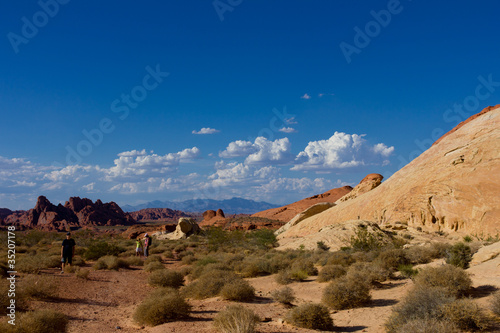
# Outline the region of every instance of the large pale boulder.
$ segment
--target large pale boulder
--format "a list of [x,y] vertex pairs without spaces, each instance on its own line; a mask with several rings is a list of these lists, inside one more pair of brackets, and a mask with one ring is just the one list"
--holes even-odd
[[[499,256],[500,254],[500,242],[497,242],[480,248],[473,256],[472,260],[470,264],[472,266],[474,266],[495,258]],[[499,276],[500,274],[500,269],[499,271]]]
[[319,203],[312,206],[308,208],[302,212],[298,214],[288,222],[276,231],[275,234],[278,235],[284,232],[293,226],[308,218],[334,206],[336,205],[333,203],[325,202],[323,203]]
[[441,231],[459,234],[495,235],[500,232],[500,109],[498,106],[458,126],[441,140],[412,161],[379,186],[355,198],[345,201],[338,201],[336,206],[323,212],[306,219],[279,235],[280,244],[287,238],[306,237],[316,233],[324,227],[359,218],[376,222],[381,226],[401,222],[412,228],[420,228],[424,231]]
[[169,239],[173,240],[180,239],[184,239],[190,236],[199,232],[200,228],[197,223],[193,218],[187,218],[183,217],[180,218],[176,227],[175,231],[170,233],[159,235],[156,237],[159,239]]

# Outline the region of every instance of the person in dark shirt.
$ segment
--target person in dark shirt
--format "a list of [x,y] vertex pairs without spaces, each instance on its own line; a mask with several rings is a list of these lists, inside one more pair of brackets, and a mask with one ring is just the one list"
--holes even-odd
[[75,249],[76,244],[74,239],[71,238],[71,234],[69,231],[66,235],[66,239],[62,241],[61,253],[61,257],[62,269],[61,274],[64,273],[64,268],[66,263],[69,267],[72,263],[72,259],[74,255]]

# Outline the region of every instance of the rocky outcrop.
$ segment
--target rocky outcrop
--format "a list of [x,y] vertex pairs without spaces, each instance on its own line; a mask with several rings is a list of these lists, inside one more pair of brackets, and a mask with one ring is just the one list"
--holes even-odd
[[470,264],[471,266],[475,266],[487,261],[488,261],[497,257],[500,255],[500,242],[498,242],[482,247],[473,255],[472,260]]
[[376,222],[381,226],[400,222],[411,228],[420,228],[424,231],[444,231],[449,233],[487,235],[496,235],[500,232],[500,149],[500,109],[497,107],[472,118],[446,135],[441,140],[396,173],[382,184],[368,192],[346,201],[338,202],[336,206],[302,221],[278,236],[284,243],[286,238],[307,237],[318,232],[324,227],[341,223],[349,220],[362,219]]
[[350,186],[344,186],[342,187],[333,189],[321,194],[316,195],[293,203],[288,205],[263,211],[262,211],[251,216],[258,217],[262,217],[275,220],[279,220],[284,222],[288,222],[294,217],[308,208],[318,203],[326,202],[333,203],[350,192],[353,188]]
[[171,240],[184,239],[194,234],[199,234],[200,228],[195,220],[191,218],[183,218],[185,217],[179,219],[178,223],[174,232],[164,234],[158,233],[154,235],[159,239],[169,239]]
[[143,238],[144,234],[147,233],[151,235],[157,233],[163,234],[166,233],[174,232],[176,228],[177,224],[175,223],[168,223],[160,226],[156,225],[147,225],[137,224],[130,227],[125,231],[121,234],[126,238],[131,239],[135,239],[138,237]]
[[335,204],[326,202],[327,203],[319,203],[312,206],[297,215],[284,225],[278,229],[274,234],[278,235],[284,232],[295,225],[308,218],[334,206],[335,206]]
[[146,209],[141,209],[141,210],[128,213],[133,219],[139,222],[144,221],[177,221],[181,217],[192,217],[192,215],[186,213],[178,210],[174,210],[167,208],[148,208]]
[[368,175],[350,192],[338,200],[341,202],[353,199],[373,189],[381,184],[383,176],[379,174],[374,173]]
[[11,214],[4,219],[4,224],[12,224],[22,228],[35,228],[49,231],[56,230],[67,230],[71,228],[88,226],[86,227],[105,225],[131,225],[136,221],[122,210],[115,202],[105,203],[98,199],[94,204],[90,199],[85,198],[73,197],[66,202],[64,206],[60,204],[54,206],[45,196],[39,196],[34,208],[24,212],[15,212]]
[[202,220],[199,225],[202,227],[215,226],[221,226],[225,225],[226,221],[226,218],[224,213],[222,209],[218,209],[217,211],[212,210],[208,210],[206,211],[202,214],[203,218],[203,222]]

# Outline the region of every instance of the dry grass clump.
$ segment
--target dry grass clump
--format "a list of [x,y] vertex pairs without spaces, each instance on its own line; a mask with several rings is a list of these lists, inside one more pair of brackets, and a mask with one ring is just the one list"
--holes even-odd
[[274,290],[271,292],[271,296],[275,301],[285,305],[290,306],[293,301],[295,300],[295,296],[293,290],[289,287],[282,287],[284,288]]
[[441,307],[454,301],[455,297],[451,295],[447,289],[442,287],[424,286],[418,286],[409,292],[407,296],[396,306],[393,308],[393,312],[389,319],[385,325],[388,333],[399,332],[404,332],[400,329],[409,322],[417,320],[424,320],[432,318],[437,319],[441,319],[442,315]]
[[414,246],[406,250],[406,255],[410,262],[414,264],[422,264],[429,263],[432,259],[436,257],[436,251],[430,246]]
[[87,280],[89,279],[89,275],[90,271],[87,269],[82,269],[80,268],[76,270],[75,276],[78,278],[82,279]]
[[314,261],[310,258],[300,258],[302,259],[297,259],[292,263],[291,270],[293,272],[304,272],[309,276],[314,276],[318,275],[318,270],[314,265]]
[[280,284],[284,285],[289,284],[293,282],[299,282],[303,281],[307,279],[308,275],[305,271],[299,270],[293,271],[288,269],[286,270],[282,270],[278,272],[275,277],[275,281]]
[[423,319],[414,319],[407,322],[393,332],[398,333],[454,333],[460,333],[461,331],[456,325],[450,322],[436,319],[434,318],[427,318]]
[[351,254],[344,251],[338,251],[331,253],[327,261],[327,265],[336,265],[349,266],[355,262],[356,261]]
[[151,261],[153,262],[150,262],[144,266],[144,271],[148,272],[152,272],[152,271],[165,269],[165,267],[161,262],[155,261]]
[[246,280],[240,279],[235,279],[230,281],[223,286],[220,292],[220,294],[224,299],[232,301],[250,301],[255,298],[255,290]]
[[425,287],[423,288],[432,287],[440,287],[444,288],[452,295],[459,296],[463,295],[469,291],[472,285],[472,282],[467,272],[460,268],[450,265],[444,265],[439,267],[429,267],[422,270],[415,278],[415,285]]
[[317,281],[320,282],[327,282],[333,280],[342,276],[346,274],[346,270],[344,266],[340,265],[325,265],[321,270],[318,275],[318,277]]
[[46,254],[38,254],[32,255],[29,254],[22,256],[16,261],[16,270],[20,272],[27,273],[37,274],[43,269],[58,267],[61,265],[60,256],[54,255],[50,256]]
[[[6,315],[10,310],[6,308],[11,304],[10,302],[11,298],[9,297],[10,281],[4,278],[0,278],[0,315]],[[16,310],[17,311],[25,310],[27,307],[27,301],[26,296],[22,289],[16,287],[15,302]]]
[[286,317],[286,321],[295,326],[308,329],[329,330],[333,329],[333,321],[329,313],[328,309],[324,306],[320,304],[304,304],[293,309],[288,312]]
[[42,333],[62,333],[66,332],[68,323],[69,321],[66,315],[52,310],[36,310],[32,312],[21,313],[16,321],[16,331],[19,332]]
[[490,325],[487,317],[481,308],[473,301],[469,299],[461,299],[444,305],[441,309],[442,314],[444,319],[453,323],[461,329],[466,331],[475,330],[485,330]]
[[190,265],[194,263],[197,259],[196,258],[193,254],[191,254],[182,257],[181,262],[185,265]]
[[398,267],[402,265],[406,265],[410,263],[410,261],[407,257],[405,251],[401,249],[388,249],[381,252],[376,260],[376,264],[380,265],[384,269],[390,272],[394,272]]
[[371,299],[370,292],[370,284],[365,280],[354,280],[346,276],[345,276],[332,281],[323,291],[322,302],[329,307],[337,310],[348,309],[358,307],[368,303]]
[[21,287],[25,295],[32,298],[37,299],[51,299],[56,297],[58,286],[56,281],[53,277],[38,275],[26,275],[21,281]]
[[202,299],[217,296],[225,285],[231,281],[240,278],[232,272],[220,270],[208,270],[201,275],[198,279],[190,283],[184,287],[182,291],[186,296],[191,297],[197,299]]
[[214,319],[214,325],[216,329],[220,332],[225,333],[254,333],[256,325],[260,318],[252,311],[240,305],[230,305],[216,315]]
[[159,262],[161,263],[162,259],[161,261],[161,256],[157,255],[151,255],[147,257],[144,262],[144,265],[147,265],[152,262]]
[[495,292],[491,301],[491,309],[494,314],[498,316],[500,316],[500,291]]
[[135,256],[131,256],[125,259],[125,260],[129,266],[142,266],[144,265],[144,261],[139,257]]
[[118,270],[121,268],[129,268],[129,266],[126,260],[119,258],[115,256],[104,256],[99,258],[93,267],[96,270],[101,270],[105,269],[110,270]]
[[170,287],[178,289],[184,284],[184,278],[182,274],[178,272],[166,269],[162,269],[160,270],[156,270],[152,272],[148,278],[148,284],[155,287]]
[[70,265],[72,266],[66,265],[65,265],[64,269],[64,273],[71,274],[76,272],[76,267],[77,267],[79,266],[74,267],[76,266]]
[[133,317],[136,322],[140,325],[145,325],[154,326],[188,317],[191,307],[179,293],[172,289],[164,288],[149,295],[137,308]]

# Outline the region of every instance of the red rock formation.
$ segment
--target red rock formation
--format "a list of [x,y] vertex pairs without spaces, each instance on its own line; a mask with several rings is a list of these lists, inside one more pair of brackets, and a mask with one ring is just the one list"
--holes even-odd
[[224,213],[221,208],[216,211],[212,210],[209,210],[205,211],[202,215],[204,220],[199,223],[200,228],[201,227],[207,227],[209,226],[222,227],[224,226],[226,222],[226,218]]
[[267,210],[251,215],[254,217],[260,217],[287,222],[295,216],[303,211],[308,208],[318,203],[324,202],[328,202],[332,203],[336,201],[348,193],[353,189],[351,186],[345,186],[333,189],[321,194],[316,195],[296,202],[282,207]]
[[60,204],[56,206],[51,203],[46,197],[40,195],[34,208],[24,212],[15,212],[4,218],[4,224],[13,224],[19,226],[19,228],[35,228],[49,231],[58,230],[66,230],[73,227],[108,225],[130,225],[136,222],[130,215],[123,212],[119,206],[114,202],[104,203],[98,199],[95,204],[89,199],[85,198],[73,197],[66,202],[64,206]]

